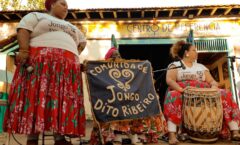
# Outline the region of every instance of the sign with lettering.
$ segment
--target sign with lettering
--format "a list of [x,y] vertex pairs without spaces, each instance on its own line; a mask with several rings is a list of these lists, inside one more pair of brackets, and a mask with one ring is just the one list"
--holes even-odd
[[160,20],[155,22],[147,21],[126,21],[121,23],[113,22],[103,22],[101,23],[97,22],[93,22],[81,23],[87,32],[87,38],[94,39],[98,38],[102,39],[112,37],[108,34],[114,34],[116,38],[174,38],[182,38],[180,37],[186,38],[189,32],[190,28],[193,29],[195,37],[213,37],[218,36],[224,37],[235,36],[239,36],[240,30],[240,19],[217,19],[209,18],[207,19],[198,19],[190,20],[186,19],[178,20]]
[[101,122],[105,122],[121,120],[137,119],[142,118],[148,117],[156,115],[160,113],[159,102],[156,92],[154,88],[152,76],[152,70],[151,65],[149,61],[123,60],[119,60],[115,61],[90,61],[86,62],[86,71],[90,100],[92,107],[93,112],[97,121]]

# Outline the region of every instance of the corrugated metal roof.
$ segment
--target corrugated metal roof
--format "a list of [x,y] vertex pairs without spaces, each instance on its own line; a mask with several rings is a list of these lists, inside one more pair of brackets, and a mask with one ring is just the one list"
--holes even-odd
[[69,7],[69,9],[78,9],[82,10],[91,9],[116,9],[121,8],[119,9],[126,8],[124,9],[139,8],[160,8],[179,7],[187,7],[206,6],[214,6],[233,5],[240,5],[240,0],[192,0],[86,0],[67,0]]

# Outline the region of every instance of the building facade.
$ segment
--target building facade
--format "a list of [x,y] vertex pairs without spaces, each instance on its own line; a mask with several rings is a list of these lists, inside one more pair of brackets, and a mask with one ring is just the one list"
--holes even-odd
[[[210,5],[176,6],[168,6],[124,8],[103,8],[81,9],[74,9],[70,10],[67,19],[77,26],[83,31],[87,38],[87,47],[80,56],[80,61],[89,60],[102,60],[107,51],[111,48],[111,37],[114,33],[121,55],[126,59],[135,59],[148,60],[152,63],[153,71],[161,70],[167,67],[172,60],[169,55],[169,51],[172,44],[179,40],[186,40],[189,34],[191,28],[193,32],[195,44],[199,53],[199,57],[198,62],[202,63],[208,67],[214,77],[219,83],[221,88],[230,89],[233,93],[234,99],[239,103],[238,89],[240,86],[240,74],[236,71],[240,64],[240,59],[237,58],[240,56],[240,20],[239,16],[240,10],[240,4],[212,4]],[[9,59],[7,63],[7,67],[10,72],[14,73],[13,61],[13,57],[9,56],[10,52],[17,51],[18,47],[16,40],[15,31],[16,25],[22,17],[31,11],[9,11],[7,12],[0,12],[0,37],[1,55],[5,56]],[[164,94],[166,90],[165,77],[164,71],[153,74],[156,81],[156,89],[160,95],[160,98],[164,98]],[[91,114],[90,108],[86,108],[88,114]],[[84,85],[84,91],[87,96],[86,85]],[[86,106],[90,106],[89,102],[85,101]],[[5,70],[4,65],[1,69]],[[90,100],[86,97],[86,100]]]

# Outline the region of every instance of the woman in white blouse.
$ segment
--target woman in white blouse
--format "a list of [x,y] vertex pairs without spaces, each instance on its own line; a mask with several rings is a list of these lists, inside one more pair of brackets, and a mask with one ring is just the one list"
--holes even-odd
[[85,133],[85,116],[83,102],[82,84],[81,67],[80,69],[79,55],[86,45],[86,40],[82,32],[75,26],[64,20],[66,18],[68,11],[68,6],[66,0],[46,0],[45,5],[48,13],[32,12],[24,16],[17,27],[17,37],[19,45],[19,53],[17,56],[17,67],[11,87],[9,95],[9,102],[10,108],[7,112],[5,118],[5,129],[12,133],[28,134],[29,136],[27,144],[38,144],[37,135],[45,131],[54,131],[56,138],[55,145],[70,145],[71,143],[66,141],[62,135],[68,135],[83,136]]
[[[166,81],[169,87],[169,88],[166,94],[164,106],[164,114],[167,120],[168,127],[169,133],[169,144],[176,144],[179,142],[176,136],[177,126],[182,123],[182,94],[186,86],[205,88],[218,88],[218,83],[214,80],[209,71],[205,66],[196,62],[197,58],[197,51],[195,46],[191,44],[184,41],[179,41],[171,47],[170,54],[173,56],[171,57],[180,59],[180,61],[173,62],[168,66],[171,68],[179,66],[184,65],[184,67],[176,69],[168,69],[166,77]],[[240,118],[240,112],[236,103],[232,99],[231,92],[222,89],[218,89],[221,93],[222,102],[223,106],[224,125],[228,127],[232,131],[232,140],[240,140],[239,128]]]

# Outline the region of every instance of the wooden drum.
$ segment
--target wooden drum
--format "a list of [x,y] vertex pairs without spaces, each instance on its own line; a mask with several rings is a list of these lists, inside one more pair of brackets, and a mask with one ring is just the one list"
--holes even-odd
[[220,93],[217,89],[207,88],[188,88],[184,91],[183,110],[183,126],[186,131],[188,134],[191,140],[199,142],[206,143],[214,142],[218,140],[218,135],[222,128],[223,115],[222,102],[221,98]]

